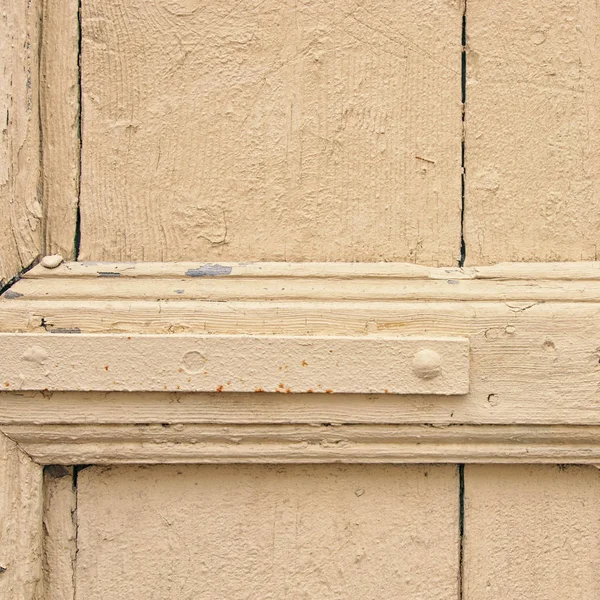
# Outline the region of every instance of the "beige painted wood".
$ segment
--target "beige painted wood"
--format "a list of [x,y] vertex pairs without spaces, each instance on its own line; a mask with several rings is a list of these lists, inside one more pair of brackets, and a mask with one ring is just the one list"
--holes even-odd
[[463,580],[464,584],[463,599],[468,600],[559,600],[566,598],[596,600],[600,594],[598,567],[600,559],[600,519],[598,513],[598,499],[600,492],[600,472],[592,467],[554,466],[483,466],[467,465],[465,469],[465,526]]
[[329,336],[186,335],[92,334],[0,333],[0,373],[6,387],[25,390],[138,391],[239,392],[357,394],[385,393],[396,394],[465,395],[469,388],[469,343],[466,338],[383,335]]
[[227,301],[232,300],[305,300],[388,301],[401,300],[424,301],[432,300],[445,301],[540,301],[597,302],[600,297],[600,281],[565,281],[558,286],[554,280],[524,280],[495,282],[487,280],[458,280],[451,277],[445,280],[421,280],[411,279],[400,281],[386,278],[369,282],[357,278],[341,282],[333,278],[326,280],[322,278],[299,278],[293,282],[287,282],[278,277],[268,279],[243,277],[198,279],[194,278],[160,279],[151,283],[143,279],[119,277],[106,277],[94,279],[82,278],[73,282],[57,279],[22,279],[10,290],[5,298],[11,300],[69,300],[85,298],[92,300],[145,300],[150,299],[175,301],[192,300]]
[[43,516],[44,528],[44,600],[74,600],[74,567],[76,556],[76,491],[74,486],[73,467],[55,466],[49,466],[44,469],[44,512]]
[[76,278],[122,277],[140,279],[176,279],[191,277],[265,278],[324,279],[349,280],[366,278],[401,279],[447,279],[536,280],[600,280],[600,262],[591,261],[548,263],[503,263],[479,267],[430,267],[409,263],[353,263],[335,262],[325,263],[261,262],[229,263],[175,262],[150,262],[136,263],[72,261],[62,263],[54,268],[45,268],[41,263],[23,275],[23,279]]
[[81,258],[95,260],[264,260],[351,261],[404,260],[426,264],[456,264],[460,247],[461,108],[460,83],[462,1],[458,0],[399,3],[392,0],[308,0],[297,4],[273,0],[215,4],[192,1],[87,0],[82,6],[83,159],[81,205]]
[[123,425],[72,424],[58,425],[44,424],[2,425],[2,430],[12,437],[40,464],[124,464],[137,463],[160,464],[210,464],[255,463],[263,464],[344,463],[400,464],[405,463],[549,463],[600,464],[600,432],[598,426],[530,425],[448,425],[416,424],[410,425],[317,423],[286,425],[275,423],[246,425],[184,424],[166,415],[163,423]]
[[37,600],[41,599],[42,582],[42,467],[37,464],[10,439],[0,432],[0,597],[9,600]]
[[473,0],[468,2],[467,17],[466,182],[465,229],[468,264],[487,264],[500,261],[597,260],[600,256],[599,234],[600,230],[600,179],[600,64],[597,59],[600,48],[600,7],[595,0],[566,0],[558,3],[546,0],[520,1]]
[[79,67],[78,63],[79,37],[78,0],[43,0],[43,28],[41,41],[40,88],[42,135],[42,163],[44,206],[44,249],[46,254],[60,254],[67,260],[75,257],[75,241],[79,184],[80,147],[79,134]]
[[247,598],[375,598],[379,600],[413,597],[425,600],[456,598],[458,591],[458,485],[456,467],[332,466],[297,466],[281,467],[260,466],[92,467],[78,473],[78,523],[77,600],[144,600],[151,597],[232,600]]
[[[335,404],[330,398],[320,405],[305,397],[290,405],[290,418],[321,418],[331,406],[331,421],[344,414],[361,422],[385,417],[385,422],[476,423],[599,423],[598,402],[599,377],[598,348],[600,309],[598,301],[576,302],[583,293],[564,293],[569,302],[539,300],[519,301],[500,297],[497,301],[367,302],[342,300],[346,294],[343,282],[337,282],[338,301],[279,301],[273,298],[263,301],[241,302],[129,300],[102,302],[82,298],[77,301],[1,300],[0,325],[4,331],[55,333],[75,332],[168,333],[318,335],[372,335],[460,336],[469,338],[471,349],[470,396],[441,401],[431,396],[413,396],[403,399],[377,396],[359,401],[343,396],[343,402]],[[106,413],[128,419],[126,406],[138,406],[132,414],[158,420],[167,400],[149,399],[145,413],[142,399],[124,401],[121,395],[106,403]],[[19,411],[53,422],[62,412],[53,415],[40,395],[32,405],[16,396],[0,408],[8,419],[18,419]],[[269,414],[267,403],[251,394],[223,404],[223,411],[236,411],[248,418],[255,406],[259,414]],[[201,407],[212,407],[207,415],[218,416],[218,399],[206,397],[186,401],[182,419],[190,420],[203,413]],[[101,417],[102,403],[98,397],[86,396],[78,407],[69,400],[65,420],[77,419],[89,410]],[[450,291],[467,283],[484,285],[485,281],[470,281],[454,284],[441,281]],[[285,419],[285,407],[276,402],[274,410],[275,419]],[[562,282],[554,280],[548,294],[561,294]],[[538,282],[523,282],[522,290],[534,289]],[[398,288],[397,297],[401,298],[404,284],[391,282]],[[287,280],[282,286],[293,288],[293,282]],[[505,283],[491,280],[492,288]],[[106,279],[98,278],[101,285],[109,285]],[[53,402],[60,402],[64,396],[57,396]],[[12,288],[19,290],[23,280]]]
[[40,9],[40,0],[23,1],[0,0],[0,214],[0,286],[4,285],[33,262],[40,253],[42,229],[41,225],[42,211],[39,172],[39,87],[38,74]]

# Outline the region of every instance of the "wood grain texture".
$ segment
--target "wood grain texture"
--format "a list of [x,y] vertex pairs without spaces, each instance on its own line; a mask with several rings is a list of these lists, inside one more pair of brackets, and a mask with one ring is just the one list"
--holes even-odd
[[76,555],[76,491],[74,487],[73,467],[55,466],[49,466],[44,469],[44,511],[43,515],[44,531],[44,600],[74,600],[74,567]]
[[0,287],[4,285],[34,261],[41,251],[42,219],[41,191],[39,174],[40,152],[38,82],[40,19],[40,0],[26,2],[10,0],[0,0],[0,223]]
[[95,260],[264,260],[351,261],[404,260],[426,264],[456,264],[460,246],[460,167],[461,157],[460,38],[462,11],[461,0],[400,3],[390,0],[308,0],[298,3],[269,0],[217,5],[194,0],[89,0],[83,3],[83,155],[81,203],[81,258]]
[[456,598],[458,591],[458,496],[456,467],[324,466],[261,466],[93,467],[80,472],[78,482],[78,548],[76,600],[140,600],[152,597],[233,600],[252,598],[375,598],[383,600],[401,597],[437,600]]
[[561,600],[565,598],[596,600],[600,595],[600,579],[597,574],[600,559],[600,519],[598,513],[598,499],[600,492],[600,474],[595,467],[551,466],[483,466],[467,465],[465,469],[465,507],[464,586],[464,600]]
[[42,467],[37,464],[12,441],[0,432],[0,595],[2,599],[19,600],[40,600],[42,591]]
[[79,35],[78,0],[43,0],[43,28],[41,44],[40,75],[40,102],[42,125],[42,163],[44,206],[44,254],[60,254],[66,259],[75,258],[75,241],[79,184],[80,149],[79,132]]
[[468,264],[487,264],[500,261],[597,260],[600,256],[600,178],[600,64],[597,59],[600,48],[600,7],[595,0],[570,0],[551,2],[546,0],[520,1],[473,0],[469,2],[467,14],[468,51],[467,56],[466,147],[467,175],[465,229]]

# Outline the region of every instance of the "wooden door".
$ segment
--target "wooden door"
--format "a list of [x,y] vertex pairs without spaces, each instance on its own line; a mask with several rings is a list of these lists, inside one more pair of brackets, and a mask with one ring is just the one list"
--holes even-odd
[[[317,598],[527,599],[598,598],[600,458],[600,323],[598,245],[600,230],[600,9],[594,0],[549,1],[436,0],[405,3],[388,0],[0,0],[2,141],[0,145],[0,386],[0,592],[17,600]],[[365,344],[373,339],[398,347],[398,359],[382,365]],[[221,343],[211,357],[202,344]],[[274,364],[274,346],[286,360]]]

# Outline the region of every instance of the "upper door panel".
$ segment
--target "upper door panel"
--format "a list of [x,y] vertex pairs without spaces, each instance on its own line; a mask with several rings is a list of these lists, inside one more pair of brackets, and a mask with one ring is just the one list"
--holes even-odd
[[84,0],[82,7],[82,79],[83,123],[80,260],[171,261],[196,259],[302,261],[409,261],[432,265],[455,265],[460,251],[461,175],[461,43],[462,9],[459,0],[404,2],[376,0],[252,0],[222,3],[203,0]]

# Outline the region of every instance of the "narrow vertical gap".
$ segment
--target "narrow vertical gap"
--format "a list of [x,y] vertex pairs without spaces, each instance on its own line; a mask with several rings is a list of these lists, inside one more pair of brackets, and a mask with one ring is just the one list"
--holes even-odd
[[466,149],[466,83],[467,75],[466,71],[467,61],[466,49],[467,39],[466,27],[467,21],[467,0],[464,0],[462,23],[461,46],[461,91],[462,113],[461,144],[461,241],[459,267],[464,267],[466,256],[465,227],[465,207],[466,185],[466,165],[465,161]]
[[465,523],[465,479],[464,475],[465,469],[465,464],[459,464],[458,467],[459,489],[459,516],[458,520],[459,528],[459,543],[458,588],[458,600],[463,600],[464,568],[464,545]]
[[82,89],[82,0],[79,0],[78,9],[78,101],[79,105],[78,126],[79,152],[79,164],[76,217],[74,241],[74,260],[79,260],[81,237],[81,182],[82,174],[83,128],[83,106],[82,102],[83,98]]
[[73,600],[77,599],[77,582],[76,575],[77,561],[79,549],[79,529],[78,506],[79,501],[78,480],[79,472],[92,465],[75,465],[73,469],[74,508],[72,516],[75,532],[75,549],[72,567],[72,578]]

